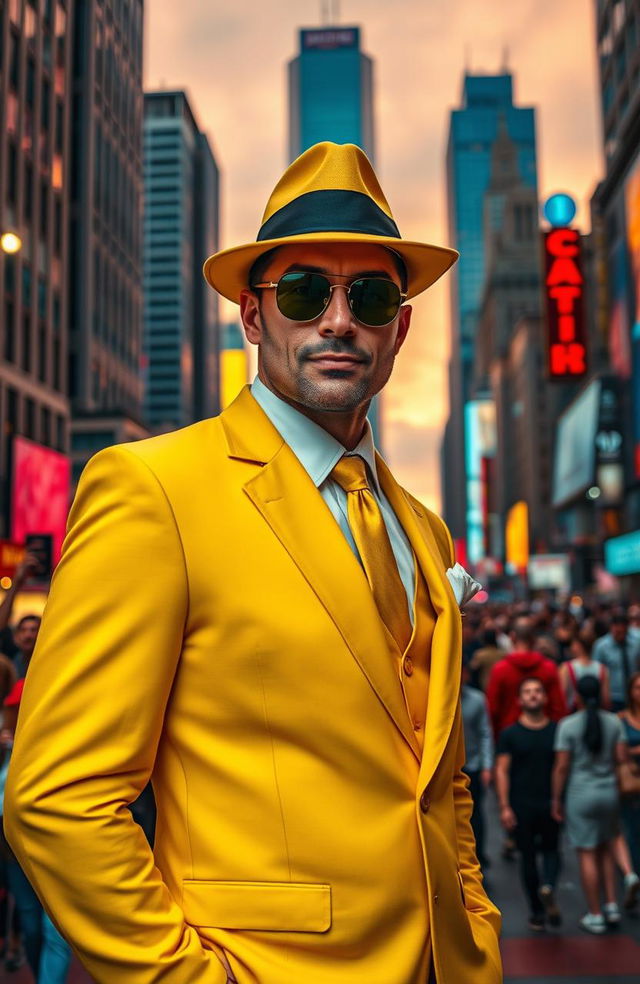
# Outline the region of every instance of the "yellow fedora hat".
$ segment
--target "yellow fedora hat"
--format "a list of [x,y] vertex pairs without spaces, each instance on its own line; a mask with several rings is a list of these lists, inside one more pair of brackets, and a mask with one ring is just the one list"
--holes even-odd
[[323,142],[310,147],[288,167],[270,196],[256,241],[217,252],[205,261],[203,270],[206,281],[224,297],[239,304],[240,292],[248,286],[251,267],[261,255],[278,246],[314,243],[376,244],[394,250],[403,259],[407,272],[407,298],[413,297],[433,284],[459,258],[457,251],[450,248],[403,240],[370,162],[362,150],[355,145]]

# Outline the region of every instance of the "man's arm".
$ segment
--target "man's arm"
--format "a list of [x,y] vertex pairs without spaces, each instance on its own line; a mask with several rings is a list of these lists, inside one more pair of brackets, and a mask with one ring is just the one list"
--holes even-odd
[[480,867],[476,857],[475,843],[470,821],[473,803],[469,790],[469,778],[462,770],[465,759],[465,753],[461,711],[459,705],[453,728],[457,737],[456,760],[453,781],[453,791],[458,849],[459,867],[463,882],[466,907],[484,917],[498,936],[502,922],[500,912],[489,899],[483,887]]
[[509,832],[515,829],[517,825],[517,819],[510,805],[510,778],[511,758],[510,754],[499,750],[496,761],[495,776],[495,783],[500,812],[500,821],[504,828]]
[[0,631],[4,630],[8,625],[10,621],[16,594],[21,590],[25,582],[39,567],[39,560],[31,554],[27,554],[24,559],[17,568],[10,587],[7,591],[0,605]]
[[184,555],[171,509],[153,472],[127,448],[112,448],[98,454],[85,469],[71,513],[63,557],[55,573],[36,649],[28,673],[5,794],[5,830],[10,844],[56,925],[71,943],[96,984],[225,984],[226,973],[214,952],[205,950],[163,881],[141,828],[135,823],[127,807],[139,795],[150,777],[163,724],[165,710],[180,655],[188,602]]
[[[494,744],[492,731],[489,718],[488,705],[486,699],[483,695],[481,708],[480,727],[480,746],[481,768],[484,773],[490,773],[494,764]],[[488,780],[486,780],[484,785],[488,785]]]

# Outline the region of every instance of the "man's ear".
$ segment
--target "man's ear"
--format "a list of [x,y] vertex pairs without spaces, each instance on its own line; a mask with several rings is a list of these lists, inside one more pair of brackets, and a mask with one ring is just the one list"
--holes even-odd
[[256,345],[260,343],[262,332],[262,324],[259,297],[256,293],[248,288],[242,290],[240,297],[240,316],[247,340],[252,344]]
[[404,343],[409,330],[412,312],[412,308],[411,305],[403,305],[400,309],[398,327],[395,344],[395,354],[397,354]]

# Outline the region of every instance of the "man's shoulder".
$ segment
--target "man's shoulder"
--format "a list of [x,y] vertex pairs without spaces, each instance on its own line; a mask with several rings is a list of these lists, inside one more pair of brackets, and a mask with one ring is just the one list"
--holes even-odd
[[102,461],[114,460],[114,455],[124,468],[128,459],[131,464],[136,461],[144,465],[159,478],[169,474],[186,475],[190,469],[222,452],[225,447],[222,429],[219,422],[219,417],[212,417],[176,430],[156,435],[136,441],[113,445],[104,449],[93,456],[87,467]]

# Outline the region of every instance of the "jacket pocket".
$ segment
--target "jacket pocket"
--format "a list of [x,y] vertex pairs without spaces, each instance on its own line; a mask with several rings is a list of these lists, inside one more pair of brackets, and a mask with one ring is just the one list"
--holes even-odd
[[457,870],[457,874],[458,878],[462,902],[466,907],[466,902],[464,886],[463,878],[460,870]]
[[214,881],[189,879],[183,881],[183,909],[186,921],[196,927],[213,927],[223,929],[288,931],[323,933],[331,927],[331,886],[323,884],[276,882]]

